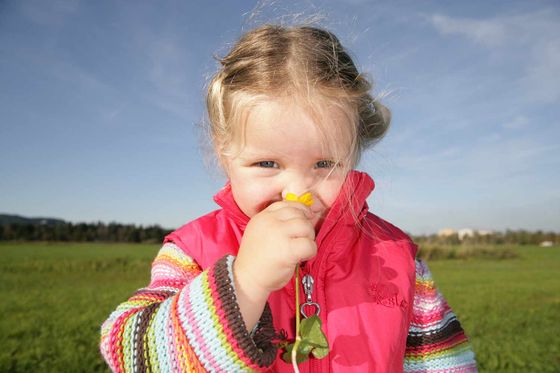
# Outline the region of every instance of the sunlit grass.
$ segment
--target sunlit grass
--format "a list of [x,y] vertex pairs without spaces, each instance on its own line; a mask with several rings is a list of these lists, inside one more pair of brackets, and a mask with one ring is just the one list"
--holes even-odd
[[81,372],[108,371],[98,352],[98,345],[100,326],[114,308],[137,289],[147,284],[150,274],[150,265],[160,245],[94,244],[56,244],[29,243],[25,244],[0,244],[1,263],[0,268],[0,292],[2,300],[0,307],[2,318],[0,326],[0,370],[7,372]]
[[[100,325],[117,305],[149,281],[151,263],[160,245],[108,244],[63,244],[29,243],[14,244],[2,243],[0,247],[0,310],[2,317],[0,323],[0,372],[80,372],[107,371],[98,351]],[[482,372],[560,372],[560,328],[558,324],[560,312],[560,248],[512,247],[507,249],[515,254],[514,259],[500,260],[500,255],[466,255],[461,260],[459,255],[432,257],[429,262],[437,284],[457,314],[472,342]]]
[[474,259],[495,259],[499,260],[504,259],[510,259],[518,257],[517,246],[509,245],[421,245],[419,249],[418,256],[423,259],[430,261],[450,259],[459,259],[463,260]]
[[487,372],[560,372],[560,258],[560,248],[544,248],[532,246],[514,248],[519,257],[509,260],[484,260],[478,259],[433,261],[429,264],[436,282],[457,314],[472,342],[479,364],[480,371]]

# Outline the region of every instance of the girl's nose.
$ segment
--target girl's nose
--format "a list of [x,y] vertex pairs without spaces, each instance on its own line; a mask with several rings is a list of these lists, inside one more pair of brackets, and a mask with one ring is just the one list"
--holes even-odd
[[285,199],[288,193],[292,193],[298,196],[300,196],[308,192],[313,192],[313,186],[314,182],[312,177],[302,175],[300,176],[294,175],[286,180],[282,192],[282,199]]

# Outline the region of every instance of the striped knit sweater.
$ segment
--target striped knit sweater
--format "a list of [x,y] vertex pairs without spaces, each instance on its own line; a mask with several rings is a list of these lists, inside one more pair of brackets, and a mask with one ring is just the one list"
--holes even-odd
[[404,363],[404,372],[477,372],[475,358],[461,325],[440,292],[436,288],[430,271],[424,262],[416,260],[416,284],[412,318],[410,324]]
[[[148,287],[139,290],[127,301],[118,306],[101,327],[101,353],[113,372],[249,372],[266,371],[273,363],[276,356],[276,348],[272,342],[274,332],[270,310],[267,306],[256,329],[249,334],[246,329],[237,304],[232,277],[233,256],[226,256],[204,271],[176,245],[168,243],[163,246],[153,263],[151,281]],[[464,333],[454,314],[434,285],[430,272],[424,263],[417,261],[417,275],[416,290],[404,364],[404,372],[476,372],[475,359]]]

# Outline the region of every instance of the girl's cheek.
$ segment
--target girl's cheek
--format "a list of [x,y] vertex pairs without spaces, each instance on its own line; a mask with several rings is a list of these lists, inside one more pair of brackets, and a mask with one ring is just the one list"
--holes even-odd
[[251,205],[251,209],[254,214],[258,213],[267,208],[271,204],[279,200],[280,193],[274,191],[270,184],[265,183],[254,180],[254,181],[245,185],[246,188],[244,192],[245,200]]
[[329,185],[325,185],[325,188],[321,190],[320,194],[322,198],[321,199],[322,204],[327,208],[330,208],[335,201],[339,194],[341,189],[342,183],[338,182],[334,182],[332,183],[327,184]]

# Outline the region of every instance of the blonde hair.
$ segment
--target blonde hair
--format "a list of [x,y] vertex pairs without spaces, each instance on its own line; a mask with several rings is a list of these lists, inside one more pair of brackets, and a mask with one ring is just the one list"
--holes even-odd
[[[221,67],[209,83],[206,102],[209,118],[210,136],[216,152],[219,156],[228,155],[235,134],[243,131],[243,117],[251,107],[266,99],[289,98],[312,114],[328,146],[332,148],[340,139],[340,134],[345,133],[350,140],[349,154],[343,155],[351,169],[357,163],[362,152],[368,147],[382,138],[387,131],[390,121],[390,111],[370,95],[372,85],[363,73],[359,72],[350,56],[335,35],[330,32],[316,27],[306,26],[285,27],[278,25],[263,25],[245,33],[234,45],[228,54],[219,60]],[[336,134],[326,129],[323,123],[327,122],[326,107],[340,108],[348,120],[346,128],[335,128]]]

